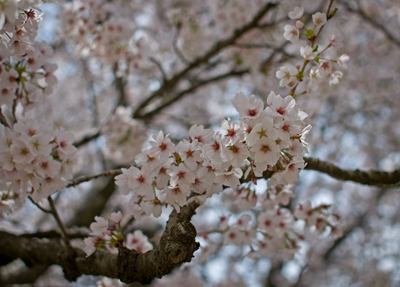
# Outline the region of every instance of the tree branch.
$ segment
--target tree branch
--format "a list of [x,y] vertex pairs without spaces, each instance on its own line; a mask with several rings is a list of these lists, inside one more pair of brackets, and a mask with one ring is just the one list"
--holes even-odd
[[118,175],[122,173],[121,169],[117,169],[115,170],[111,170],[100,173],[95,175],[89,176],[85,176],[78,178],[74,180],[66,186],[67,188],[70,187],[75,186],[83,182],[85,182],[102,177],[107,176],[114,176]]
[[[339,180],[346,181],[351,181],[366,185],[388,188],[398,186],[400,186],[400,169],[395,170],[392,172],[378,171],[374,170],[366,171],[362,171],[358,169],[354,170],[345,170],[340,168],[334,164],[320,160],[316,158],[304,157],[304,160],[306,164],[305,170],[312,170],[321,172]],[[84,176],[76,179],[67,185],[67,187],[75,186],[83,182],[85,182],[105,176],[115,176],[122,173],[121,169],[107,171],[91,176]],[[273,171],[266,170],[263,174],[263,178],[268,179],[273,175]],[[246,179],[242,178],[241,182],[246,182],[251,181],[251,174]],[[158,108],[145,115],[155,113]],[[188,91],[186,90],[182,92]]]
[[180,50],[177,44],[181,28],[182,28],[182,24],[180,23],[179,22],[176,26],[176,31],[173,38],[173,42],[172,44],[174,51],[180,60],[185,64],[189,64],[191,62],[189,61],[188,61]]
[[189,88],[180,92],[173,98],[163,103],[159,106],[151,111],[150,111],[139,117],[142,119],[148,120],[163,109],[171,105],[187,94],[192,93],[202,86],[230,77],[241,76],[249,72],[249,69],[243,69],[245,70],[234,71],[230,71],[224,74],[216,76],[212,78],[205,80],[198,81],[198,82],[194,84]]
[[176,74],[170,79],[164,82],[160,89],[156,91],[140,104],[137,108],[134,113],[134,118],[139,118],[140,114],[144,107],[154,99],[162,95],[166,92],[172,89],[178,82],[182,78],[187,75],[190,71],[204,63],[208,62],[207,61],[226,47],[234,44],[237,39],[250,30],[254,28],[258,27],[258,23],[270,9],[278,5],[277,3],[268,3],[263,6],[253,18],[250,22],[235,30],[231,36],[226,39],[219,41],[207,51],[204,55],[200,56],[195,59],[190,63],[182,70]]
[[4,126],[10,128],[10,125],[9,125],[7,120],[3,114],[2,111],[1,106],[0,108],[0,123]]
[[[61,233],[55,230],[50,230],[48,231],[41,231],[33,233],[28,233],[19,235],[20,237],[31,238],[49,238],[47,239],[56,238],[61,238]],[[67,236],[71,239],[82,239],[89,236],[89,232],[73,229],[71,229],[66,231]]]
[[360,171],[359,169],[353,170],[344,170],[331,163],[322,161],[316,158],[304,157],[305,162],[307,163],[306,170],[313,170],[325,173],[334,178],[345,181],[351,181],[362,184],[366,185],[382,187],[389,187],[400,186],[400,169],[395,170],[392,172],[377,171],[373,170],[367,171]]
[[355,9],[350,6],[348,2],[349,1],[339,1],[348,11],[358,15],[367,22],[371,24],[374,27],[382,31],[386,36],[389,39],[400,48],[400,40],[394,37],[393,34],[388,31],[386,27],[379,23],[375,20],[369,17],[361,8]]
[[71,272],[71,264],[60,241],[55,239],[41,241],[11,234],[0,230],[0,255],[7,256],[15,259],[20,258],[29,266],[42,265],[51,265],[55,264],[61,266],[64,271],[66,279],[70,281],[75,281],[81,274],[94,275],[100,275],[112,278],[117,278],[126,283],[139,282],[146,285],[156,278],[160,278],[165,275],[170,273],[174,268],[180,265],[184,262],[190,262],[194,252],[199,248],[199,243],[195,242],[196,231],[190,221],[198,205],[194,202],[182,208],[180,214],[174,210],[171,214],[165,230],[161,238],[159,246],[155,249],[144,253],[140,253],[136,251],[123,248],[119,248],[119,254],[114,254],[103,252],[96,252],[89,257],[85,257],[85,253],[80,249],[75,249],[77,256],[74,262],[77,272]]
[[73,145],[76,147],[78,147],[87,143],[94,139],[98,138],[101,135],[100,131],[97,132],[91,135],[86,136],[80,140],[74,142]]

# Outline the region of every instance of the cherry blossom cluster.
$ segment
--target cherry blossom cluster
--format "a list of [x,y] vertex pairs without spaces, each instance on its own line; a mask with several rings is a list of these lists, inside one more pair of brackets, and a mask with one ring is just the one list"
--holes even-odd
[[49,62],[49,57],[53,55],[53,50],[45,42],[39,43],[35,42],[39,23],[42,19],[38,13],[39,9],[35,6],[43,4],[41,1],[23,1],[9,0],[4,2],[0,11],[0,25],[2,29],[0,43],[0,106],[7,105],[8,109],[12,111],[16,109],[18,103],[21,103],[25,110],[31,109],[44,100],[44,96],[51,93],[57,81],[54,73],[58,66]]
[[[307,28],[302,20],[304,9],[297,7],[288,14],[290,19],[296,20],[295,26],[289,25],[285,25],[284,39],[296,44],[299,40],[300,34],[304,34],[311,44],[300,48],[300,54],[304,59],[304,63],[302,67],[299,63],[296,67],[290,66],[281,67],[276,73],[276,77],[280,80],[280,86],[293,89],[292,95],[308,94],[312,94],[317,90],[323,79],[329,77],[329,85],[337,84],[344,74],[336,68],[338,67],[346,69],[349,56],[345,54],[341,55],[338,59],[328,59],[323,56],[324,52],[331,48],[342,48],[342,38],[338,31],[333,31],[329,37],[329,42],[323,49],[318,46],[314,47],[314,42],[322,29],[329,19],[335,15],[336,9],[328,16],[324,13],[318,12],[312,15],[313,27]],[[308,73],[305,72],[306,65],[310,62],[315,65],[310,68]],[[296,94],[293,94],[297,87],[299,86]]]
[[[261,194],[257,194],[249,188],[238,189],[237,194],[245,194],[252,199],[252,209],[247,206],[239,206],[252,213],[243,214],[232,224],[228,225],[230,215],[222,216],[217,229],[204,232],[199,234],[208,242],[202,249],[202,257],[206,258],[220,246],[219,242],[212,241],[208,234],[219,233],[223,234],[222,245],[234,244],[238,246],[248,246],[251,250],[246,254],[253,257],[258,256],[280,256],[284,258],[292,258],[299,248],[299,242],[304,240],[304,230],[316,231],[319,235],[328,230],[333,238],[340,237],[342,232],[338,225],[339,216],[331,212],[328,205],[322,204],[313,208],[312,209],[310,201],[300,204],[293,214],[290,209],[281,206],[288,206],[290,198],[295,198],[291,185],[277,185],[276,187],[268,188],[266,192]],[[295,226],[300,222],[305,222],[304,227],[300,229]]]
[[104,62],[114,63],[120,59],[129,58],[133,61],[137,53],[138,46],[131,44],[133,35],[135,31],[135,26],[134,21],[131,21],[132,13],[135,13],[135,9],[131,7],[134,3],[130,1],[98,1],[91,0],[87,1],[75,1],[72,3],[65,3],[63,6],[64,9],[62,15],[63,29],[69,36],[68,40],[76,46],[78,51],[86,55],[88,54]]
[[147,132],[144,125],[141,120],[136,120],[132,118],[132,107],[125,107],[119,106],[116,110],[110,122],[103,128],[102,133],[107,134],[106,149],[107,156],[111,158],[116,162],[123,164],[131,163],[141,151],[144,143],[147,139]]
[[269,171],[272,175],[268,182],[269,187],[279,184],[289,184],[295,182],[299,176],[299,169],[304,167],[303,155],[308,151],[304,137],[310,128],[305,126],[304,119],[307,115],[298,108],[293,98],[289,96],[284,98],[271,92],[267,100],[267,106],[253,95],[249,100],[242,92],[236,95],[233,103],[240,116],[239,122],[233,122],[229,119],[223,119],[221,125],[223,132],[218,132],[196,125],[192,126],[189,131],[189,140],[183,140],[176,145],[161,130],[158,135],[153,136],[154,141],[135,158],[136,165],[142,168],[133,166],[128,169],[122,169],[123,174],[116,177],[116,184],[121,187],[122,194],[131,195],[130,210],[135,218],[139,218],[144,214],[149,215],[160,216],[162,211],[162,204],[174,206],[176,210],[192,201],[203,203],[207,198],[222,191],[224,186],[236,189],[240,184],[240,180],[243,175],[243,168],[248,167],[243,178],[256,183],[257,177],[263,177],[263,172]]
[[125,241],[123,237],[121,224],[122,218],[121,212],[115,212],[110,215],[110,222],[104,218],[96,216],[95,219],[96,222],[91,223],[90,228],[92,237],[88,237],[84,239],[85,247],[84,249],[88,257],[97,250],[106,251],[114,253],[118,252],[118,247],[123,247],[143,253],[153,249],[153,247],[146,236],[139,230],[137,230],[132,233],[127,234]]
[[27,121],[18,121],[11,129],[0,124],[0,160],[1,164],[0,173],[1,206],[4,211],[10,211],[16,200],[22,203],[28,195],[36,202],[56,192],[65,188],[67,184],[67,180],[72,178],[72,174],[73,156],[77,150],[72,144],[74,139],[73,135],[61,128],[54,130],[44,122],[37,122],[33,120]]

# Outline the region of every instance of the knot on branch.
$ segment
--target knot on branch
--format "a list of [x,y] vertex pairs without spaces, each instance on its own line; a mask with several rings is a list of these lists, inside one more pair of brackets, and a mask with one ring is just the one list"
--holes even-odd
[[183,262],[190,262],[194,252],[201,246],[195,241],[196,231],[194,227],[189,221],[178,215],[174,214],[172,221],[169,222],[160,240],[160,244],[156,248],[145,253],[141,253],[123,247],[119,248],[118,263],[118,278],[123,282],[128,283],[139,282],[143,284],[149,284],[154,278],[160,278],[169,273],[176,267],[180,266]]
[[165,252],[167,256],[169,262],[173,264],[180,264],[184,262],[190,262],[194,252],[199,248],[199,243],[195,242],[196,231],[193,225],[188,221],[179,222],[167,230],[165,237],[160,240],[160,245],[165,245]]

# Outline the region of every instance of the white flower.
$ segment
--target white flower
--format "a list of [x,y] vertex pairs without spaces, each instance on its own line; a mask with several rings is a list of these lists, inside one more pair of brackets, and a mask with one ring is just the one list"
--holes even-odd
[[322,13],[318,12],[313,15],[312,14],[313,21],[315,25],[320,26],[324,25],[327,21],[327,18],[325,13]]
[[108,229],[108,221],[105,219],[101,217],[95,216],[95,220],[97,221],[90,224],[90,228],[92,231],[91,235],[98,236],[103,236],[104,234]]
[[10,151],[9,150],[9,149],[15,140],[16,137],[14,132],[9,129],[10,128],[5,127],[2,125],[0,125],[0,128],[2,128],[0,131],[0,152]]
[[288,66],[290,67],[281,67],[276,73],[276,77],[281,80],[279,84],[282,87],[287,86],[298,73],[298,70],[294,67]]
[[150,156],[149,154],[151,147],[150,145],[142,150],[142,152],[135,157],[135,162],[140,165],[145,165],[152,170],[157,168],[158,166],[162,164],[161,160],[160,160],[155,157]]
[[53,160],[54,159],[50,156],[40,156],[35,159],[35,162],[37,166],[34,170],[40,175],[38,176],[44,177],[48,176],[52,178],[56,176],[56,175],[60,173],[61,163],[57,161]]
[[186,185],[190,186],[191,183],[194,183],[195,179],[195,177],[193,173],[182,163],[178,166],[173,166],[169,172],[170,177],[171,175],[171,180],[170,182],[172,186],[175,186],[179,184],[181,188],[185,188],[182,186]]
[[332,72],[332,65],[330,61],[326,60],[322,60],[318,68],[318,73],[321,77],[325,77],[331,74]]
[[210,160],[213,165],[221,165],[222,163],[221,152],[222,148],[222,144],[221,140],[222,136],[221,133],[217,132],[215,136],[215,140],[214,143],[210,144],[205,144],[203,147],[202,155],[201,156],[206,159]]
[[243,171],[239,168],[234,168],[233,170],[225,172],[216,172],[217,177],[216,178],[214,181],[214,183],[221,183],[234,189],[240,184],[239,177],[240,179],[243,174]]
[[338,84],[339,80],[339,78],[342,78],[343,74],[343,73],[339,71],[335,71],[335,72],[331,74],[331,79],[330,77],[329,85],[333,85]]
[[276,130],[275,130],[272,117],[266,117],[264,118],[263,118],[262,122],[257,124],[252,130],[250,134],[248,135],[246,140],[247,144],[251,147],[254,145],[263,138],[268,138],[271,140],[275,140],[276,138]]
[[201,152],[200,150],[197,150],[198,141],[196,139],[191,143],[184,139],[184,140],[179,143],[176,147],[176,152],[178,152],[181,158],[184,162],[187,167],[191,170],[195,170],[197,167],[197,162],[201,162],[202,160],[200,156]]
[[49,144],[51,140],[52,139],[50,135],[46,134],[41,134],[43,135],[37,135],[33,136],[29,139],[27,143],[30,150],[34,155],[43,155],[45,156],[50,154],[52,149],[51,145]]
[[267,162],[267,164],[274,166],[278,160],[280,156],[279,151],[280,153],[280,148],[274,143],[276,142],[264,137],[258,141],[252,146],[251,151],[255,152],[254,159],[259,162]]
[[242,244],[244,238],[243,233],[239,229],[235,228],[231,228],[230,230],[226,232],[224,236],[224,240],[223,244],[226,245],[232,243],[239,246]]
[[344,54],[340,56],[338,60],[338,62],[337,60],[339,66],[345,69],[349,68],[348,67],[346,63],[350,60],[350,57],[348,55]]
[[158,135],[154,135],[153,138],[155,141],[149,143],[153,146],[152,147],[149,152],[149,155],[153,157],[160,157],[160,160],[166,160],[170,155],[172,153],[175,151],[175,146],[168,137],[168,135],[164,136],[163,132],[161,130]]
[[268,108],[274,117],[281,117],[285,118],[290,119],[294,116],[292,112],[294,109],[296,105],[295,100],[290,96],[283,98],[279,95],[277,95],[273,92],[270,92],[270,93],[267,99]]
[[148,168],[145,167],[147,166],[142,166],[141,171],[137,168],[132,166],[127,172],[128,178],[127,184],[129,188],[134,189],[137,194],[141,195],[145,195],[153,192],[152,184],[152,178],[153,178],[152,174]]
[[255,95],[252,95],[249,100],[246,97],[243,92],[238,92],[240,93],[237,93],[234,99],[232,102],[234,106],[239,113],[240,117],[246,119],[256,118],[259,117],[262,112],[264,108],[264,104],[262,100],[258,99],[257,100]]
[[2,72],[1,77],[1,81],[2,85],[3,85],[10,89],[14,89],[18,87],[18,83],[17,80],[19,76],[18,72],[13,69],[10,69],[9,72],[5,71]]
[[247,148],[243,143],[237,142],[237,143],[222,149],[222,153],[221,154],[222,158],[225,162],[229,162],[233,167],[241,167],[244,161],[249,155],[248,149]]
[[318,216],[318,212],[317,212],[312,208],[310,200],[308,200],[302,204],[301,203],[296,211],[295,210],[294,216],[298,217],[296,218],[307,220],[307,224],[309,225],[313,225],[315,222]]
[[228,120],[223,119],[221,123],[221,127],[226,130],[226,133],[224,137],[223,142],[227,146],[235,144],[238,141],[242,141],[244,138],[244,133],[240,124],[236,122],[231,123],[229,117]]
[[343,47],[342,40],[343,42],[343,38],[337,30],[335,32],[335,30],[330,34],[329,39],[331,45],[336,48],[340,48]]
[[167,187],[161,192],[166,194],[164,201],[166,203],[170,205],[174,206],[178,213],[179,211],[180,213],[180,207],[181,207],[187,204],[187,197],[190,193],[190,189],[188,190],[189,192],[186,192],[181,189],[177,186],[175,187]]
[[92,254],[96,251],[96,248],[94,242],[93,243],[94,238],[90,237],[86,238],[84,240],[85,245],[84,250],[86,254],[86,257],[90,256]]
[[310,69],[310,74],[309,74],[311,81],[317,83],[315,84],[319,84],[322,80],[322,77],[321,76],[318,72],[318,67],[314,66],[314,67]]
[[148,240],[147,236],[144,235],[141,230],[135,230],[133,234],[131,233],[128,234],[126,240],[126,246],[128,249],[132,249],[142,253],[144,253],[148,251],[153,249],[152,245]]
[[57,133],[57,135],[54,140],[58,145],[58,154],[61,159],[65,159],[69,157],[74,154],[77,150],[78,149],[74,146],[72,144],[74,140],[74,136],[72,133],[64,131],[63,129],[59,129]]
[[260,214],[257,219],[258,223],[258,227],[263,230],[267,230],[267,231],[273,227],[275,212],[272,210],[270,210],[266,212]]
[[207,144],[211,143],[211,138],[214,134],[214,131],[211,129],[203,129],[205,128],[201,125],[193,125],[189,130],[189,137],[191,142],[194,142],[192,141],[197,140],[199,145],[202,146],[205,144]]
[[34,158],[34,156],[31,152],[27,145],[26,146],[25,142],[17,138],[11,146],[10,150],[13,156],[13,158],[14,162],[22,164],[27,164],[31,163]]
[[297,22],[296,20],[296,26],[299,30],[300,29],[304,28],[305,25],[304,24],[302,21],[298,20]]
[[248,227],[248,224],[251,220],[252,219],[250,215],[246,214],[242,214],[244,215],[241,215],[237,221],[237,226],[240,228],[244,228]]
[[307,45],[308,46],[302,47],[300,49],[300,53],[303,58],[307,60],[312,60],[316,57],[317,53],[318,52],[313,52],[313,48],[311,46]]
[[295,181],[299,179],[299,169],[305,167],[305,163],[304,162],[303,157],[299,156],[300,157],[295,157],[292,161],[283,172],[279,173],[281,174],[283,180],[285,180],[287,184],[290,184],[295,182]]
[[293,43],[294,43],[298,42],[299,38],[299,30],[295,27],[291,25],[285,25],[284,30],[284,38],[289,41]]
[[289,12],[288,14],[289,18],[294,20],[296,19],[300,19],[302,17],[304,10],[304,9],[305,8],[301,7],[296,6],[293,11]]
[[156,198],[157,199],[147,200],[146,200],[142,203],[143,209],[146,215],[149,216],[152,214],[157,218],[160,217],[161,213],[162,213],[162,209],[160,200]]
[[156,174],[156,187],[161,190],[162,188],[166,187],[170,178],[169,174],[168,176],[168,171],[170,168],[173,161],[170,157],[161,167],[160,167],[155,171],[159,173]]
[[122,221],[122,215],[121,211],[117,211],[119,212],[115,212],[111,213],[110,218],[110,220],[118,224]]

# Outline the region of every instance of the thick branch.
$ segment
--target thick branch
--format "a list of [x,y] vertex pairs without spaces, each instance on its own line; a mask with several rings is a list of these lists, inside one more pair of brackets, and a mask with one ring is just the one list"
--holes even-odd
[[[33,233],[28,233],[19,235],[20,237],[31,238],[49,238],[47,239],[56,238],[61,238],[61,236],[62,236],[60,232],[55,230],[50,230],[48,231],[41,231]],[[67,235],[69,239],[77,239],[84,238],[89,236],[89,232],[87,232],[79,230],[69,229],[71,230],[67,230]]]
[[[334,164],[320,160],[316,158],[304,157],[304,160],[306,164],[305,170],[313,170],[321,172],[339,180],[350,181],[366,185],[384,187],[400,186],[400,169],[394,170],[393,172],[377,171],[373,170],[367,171],[362,171],[358,169],[354,170],[345,170],[340,168]],[[105,176],[115,176],[122,173],[121,169],[116,169],[90,176],[85,176],[74,180],[66,186],[69,187],[74,186],[87,181]],[[266,170],[263,174],[263,178],[268,179],[273,175],[273,171]],[[241,179],[241,183],[251,181],[251,174],[246,178]],[[155,112],[153,111],[148,114]]]
[[344,170],[331,163],[322,161],[316,158],[304,157],[305,162],[307,163],[306,170],[313,170],[325,173],[334,178],[345,181],[352,181],[358,183],[367,185],[383,187],[398,186],[400,185],[400,169],[395,170],[392,172],[377,171],[373,170],[368,171],[352,170]]
[[190,220],[198,206],[194,201],[190,205],[182,208],[180,213],[173,211],[162,236],[159,245],[156,249],[143,253],[123,248],[119,249],[119,254],[114,254],[103,252],[96,252],[92,255],[86,258],[84,252],[79,249],[75,249],[77,256],[73,264],[78,273],[74,272],[70,272],[71,266],[70,258],[65,253],[65,249],[59,240],[53,239],[44,241],[18,236],[0,230],[0,254],[16,259],[21,258],[28,266],[41,265],[51,265],[55,264],[61,266],[64,270],[66,280],[75,281],[81,274],[94,275],[101,275],[113,278],[118,278],[125,283],[140,282],[143,284],[149,284],[153,279],[158,278],[170,273],[174,268],[180,265],[184,262],[189,262],[193,256],[193,254],[199,247],[199,243],[195,242],[196,231]]

